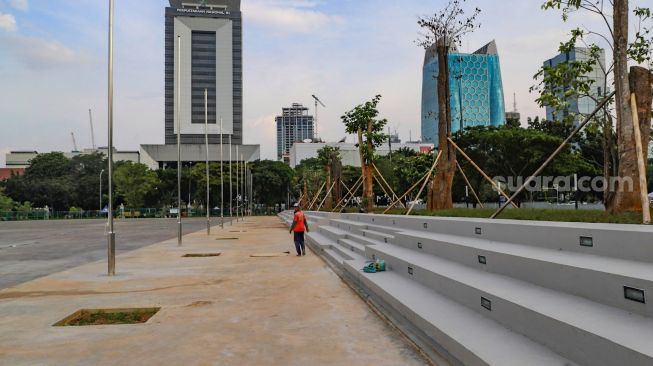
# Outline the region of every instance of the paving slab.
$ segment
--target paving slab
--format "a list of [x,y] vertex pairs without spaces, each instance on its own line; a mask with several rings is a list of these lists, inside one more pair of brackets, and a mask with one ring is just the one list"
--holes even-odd
[[[224,231],[215,226],[208,238],[204,230],[184,236],[183,246],[179,247],[175,238],[117,256],[117,276],[106,276],[106,261],[93,262],[8,288],[0,291],[0,365],[342,365],[363,364],[386,365],[425,365],[429,362],[398,332],[384,321],[319,258],[309,251],[305,257],[297,257],[287,228],[277,217],[257,217],[225,226]],[[146,324],[53,327],[54,323],[82,308],[125,308],[130,307],[162,307]],[[186,258],[181,256],[190,253],[217,253],[221,256]],[[282,253],[290,250],[292,254],[272,257],[250,257],[256,253]]]

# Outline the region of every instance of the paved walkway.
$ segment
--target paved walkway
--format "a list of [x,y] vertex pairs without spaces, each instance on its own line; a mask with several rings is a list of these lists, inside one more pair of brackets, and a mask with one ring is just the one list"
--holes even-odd
[[[120,255],[117,259],[117,276],[110,278],[106,276],[106,261],[94,262],[0,291],[0,365],[280,365],[423,365],[427,362],[394,330],[385,323],[318,258],[309,252],[306,257],[287,256],[255,259],[250,254],[291,251],[291,237],[277,217],[247,218],[222,230],[214,226],[212,236],[199,232],[184,236],[184,246],[178,248],[176,238]],[[160,306],[161,310],[145,324],[72,327],[55,327],[51,325],[80,308],[115,308]],[[185,253],[221,252],[222,256],[205,258],[181,258]],[[234,240],[217,240],[221,238],[238,238]]]

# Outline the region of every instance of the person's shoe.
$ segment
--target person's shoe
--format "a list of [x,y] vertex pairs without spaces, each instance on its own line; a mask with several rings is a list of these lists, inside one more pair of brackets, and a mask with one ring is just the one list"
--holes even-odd
[[296,256],[301,256],[301,254],[297,254]]
[[302,251],[302,256],[305,256],[306,255],[305,250],[303,253]]

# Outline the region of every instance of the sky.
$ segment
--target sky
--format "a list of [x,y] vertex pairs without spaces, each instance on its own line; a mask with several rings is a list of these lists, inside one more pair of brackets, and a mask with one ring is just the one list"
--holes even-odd
[[[446,0],[242,0],[243,23],[244,143],[261,145],[261,159],[276,159],[276,140],[274,118],[283,107],[299,101],[314,110],[311,94],[317,95],[327,106],[319,109],[318,132],[326,141],[337,141],[346,135],[339,117],[346,111],[378,94],[383,95],[379,110],[404,141],[420,137],[421,80],[424,50],[415,43],[419,37],[418,17],[435,13],[446,5]],[[92,146],[88,110],[92,108],[96,145],[107,146],[107,52],[108,0],[0,0],[0,166],[4,166],[5,153],[11,150],[68,151],[73,149],[72,131],[80,148]],[[114,75],[114,144],[120,150],[138,150],[139,144],[162,144],[164,140],[164,8],[169,5],[167,0],[115,0]],[[464,6],[481,8],[479,29],[463,39],[461,52],[472,52],[494,38],[500,55],[506,110],[513,110],[513,92],[524,123],[527,116],[543,116],[545,111],[537,106],[528,88],[534,84],[533,76],[543,61],[555,55],[559,44],[574,26],[605,30],[598,17],[574,14],[566,24],[560,18],[560,12],[540,10],[541,0],[468,0]]]

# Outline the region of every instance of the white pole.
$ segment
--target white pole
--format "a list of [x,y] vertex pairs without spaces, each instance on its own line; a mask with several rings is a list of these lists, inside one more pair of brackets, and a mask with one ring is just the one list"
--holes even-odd
[[220,204],[221,224],[221,228],[224,228],[224,213],[223,215],[224,206],[223,202],[224,198],[224,190],[223,167],[223,133],[222,128],[223,130],[223,124],[222,117],[220,117],[220,175],[221,197]]
[[230,225],[233,225],[233,194],[232,173],[232,148],[231,144],[232,140],[231,138],[232,136],[230,133],[229,138],[229,209]]
[[239,205],[240,207],[239,198],[239,173],[240,175],[239,166],[239,159],[238,161],[239,153],[238,151],[240,146],[236,145],[236,152],[235,150],[236,156],[236,211],[235,209],[236,221],[240,220],[239,219]]
[[210,190],[209,161],[209,154],[208,131],[208,93],[206,87],[204,92],[205,106],[205,133],[206,155],[206,207],[207,229],[207,235],[210,235]]
[[109,11],[108,66],[108,201],[108,249],[108,276],[115,276],[115,236],[113,214],[113,201],[112,189],[113,167],[113,26],[114,4],[114,0],[109,0]]
[[180,131],[181,125],[180,121],[181,117],[180,113],[181,89],[181,36],[178,34],[178,45],[177,50],[178,56],[177,69],[178,73],[177,82],[177,87],[178,91],[177,96],[177,164],[178,204],[178,212],[177,216],[178,220],[178,246],[182,246],[182,220],[181,216],[182,212],[181,201],[181,158],[180,135]]

